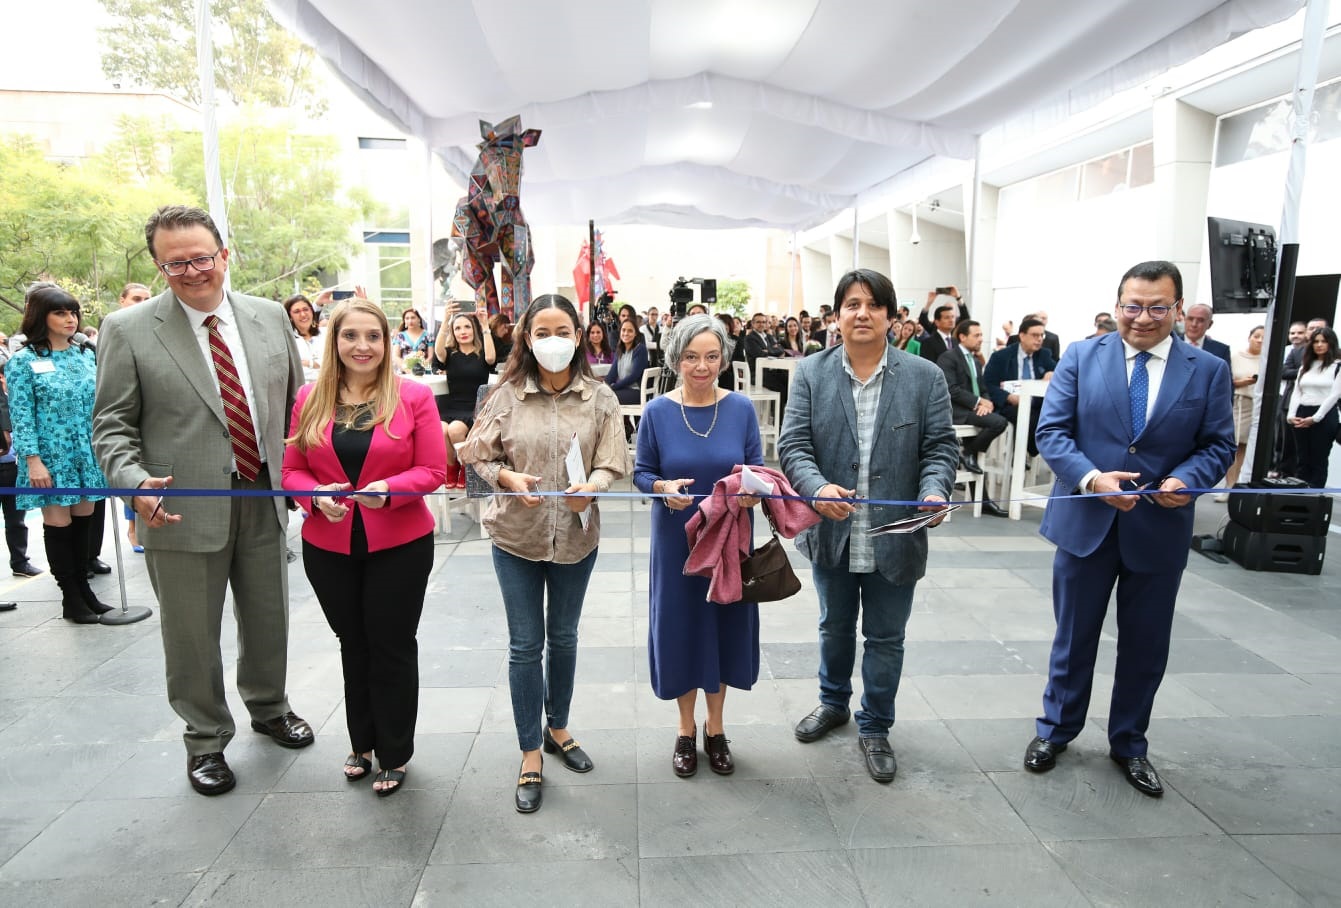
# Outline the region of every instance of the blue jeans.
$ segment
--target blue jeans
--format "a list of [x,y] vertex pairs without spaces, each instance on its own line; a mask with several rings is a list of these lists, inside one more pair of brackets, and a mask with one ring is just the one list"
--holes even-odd
[[847,711],[852,691],[851,678],[855,660],[857,616],[860,611],[864,641],[862,676],[864,692],[856,718],[860,736],[887,736],[895,721],[895,702],[903,665],[905,628],[911,612],[915,584],[894,585],[877,572],[853,574],[846,567],[829,568],[812,565],[812,573],[820,603],[820,700],[824,704]]
[[[509,630],[509,683],[519,747],[524,752],[541,748],[541,711],[543,706],[549,728],[565,729],[574,688],[578,626],[588,582],[598,553],[594,550],[580,562],[568,564],[529,560],[512,555],[495,546],[492,550],[495,570],[504,601]],[[546,656],[543,674],[541,663],[542,649]],[[548,590],[548,609],[544,606]]]

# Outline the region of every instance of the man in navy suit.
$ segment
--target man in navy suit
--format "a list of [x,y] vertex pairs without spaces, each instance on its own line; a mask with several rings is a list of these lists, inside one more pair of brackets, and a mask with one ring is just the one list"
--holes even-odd
[[[1017,340],[992,354],[983,372],[984,385],[997,413],[1017,425],[1019,395],[1002,385],[1016,380],[1049,379],[1056,367],[1056,361],[1044,345],[1047,331],[1043,322],[1031,316],[1022,320]],[[1028,451],[1031,456],[1037,455],[1034,436],[1040,410],[1037,405],[1031,411],[1028,440]]]
[[[1118,647],[1108,731],[1110,754],[1132,786],[1147,796],[1162,796],[1161,780],[1147,757],[1146,734],[1154,700],[1166,666],[1175,601],[1188,554],[1194,515],[1191,496],[1180,490],[1212,487],[1225,473],[1236,452],[1228,368],[1222,361],[1171,336],[1182,305],[1182,277],[1174,264],[1158,260],[1133,266],[1121,280],[1115,313],[1120,330],[1068,346],[1044,400],[1037,435],[1038,448],[1058,477],[1040,531],[1056,545],[1052,596],[1057,623],[1043,708],[1023,762],[1027,771],[1047,772],[1085,724],[1098,643],[1111,593],[1116,583]],[[1145,488],[1159,491],[1153,495],[1111,494]],[[1109,497],[1071,497],[1087,492]]]
[[1228,345],[1208,337],[1206,333],[1213,324],[1213,312],[1211,307],[1204,303],[1196,303],[1187,307],[1184,316],[1184,340],[1193,347],[1197,347],[1223,360],[1232,372],[1231,351]]

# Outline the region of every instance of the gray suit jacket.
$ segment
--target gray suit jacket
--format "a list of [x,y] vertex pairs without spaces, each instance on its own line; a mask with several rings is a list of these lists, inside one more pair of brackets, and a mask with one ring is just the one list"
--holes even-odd
[[[888,351],[876,417],[876,427],[870,457],[869,495],[872,499],[919,500],[934,494],[950,499],[960,449],[951,423],[951,407],[945,379],[937,365],[891,347]],[[778,445],[780,464],[789,482],[801,496],[814,496],[828,482],[850,489],[856,487],[858,451],[855,408],[850,381],[842,365],[842,346],[808,356],[798,364],[791,387]],[[893,584],[906,585],[924,576],[927,553],[926,530],[908,534],[887,534],[875,538],[875,562],[880,573]],[[814,563],[824,567],[842,567],[852,522],[825,519],[796,537],[797,549]],[[907,508],[874,507],[872,526],[914,513]]]
[[[92,445],[109,483],[118,488],[137,488],[146,477],[173,476],[175,488],[230,490],[233,456],[220,399],[208,364],[174,293],[168,291],[144,303],[111,313],[101,325]],[[230,292],[229,296],[245,352],[271,487],[280,489],[284,440],[294,397],[303,380],[301,364],[284,308],[272,301]],[[183,515],[181,523],[158,529],[138,526],[142,542],[158,550],[205,552],[222,550],[228,538],[231,510],[228,497],[182,497],[168,499],[170,511]],[[282,527],[287,521],[285,498],[274,498],[276,516]]]

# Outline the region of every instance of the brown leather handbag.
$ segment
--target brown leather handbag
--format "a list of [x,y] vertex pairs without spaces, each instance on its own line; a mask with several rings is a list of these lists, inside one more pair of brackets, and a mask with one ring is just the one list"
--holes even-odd
[[777,533],[776,526],[766,504],[762,504],[761,508],[768,520],[772,533],[772,538],[741,561],[742,602],[770,602],[783,600],[796,594],[801,588],[800,582],[793,570]]

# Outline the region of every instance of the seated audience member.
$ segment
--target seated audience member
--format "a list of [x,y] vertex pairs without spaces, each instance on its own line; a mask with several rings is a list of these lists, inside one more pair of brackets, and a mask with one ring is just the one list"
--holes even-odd
[[434,355],[447,376],[447,393],[436,401],[444,435],[446,454],[446,488],[465,489],[465,472],[457,460],[455,445],[464,442],[473,424],[479,389],[487,384],[497,362],[492,332],[481,329],[487,318],[487,310],[482,304],[474,314],[457,311],[457,303],[449,304],[446,316],[435,341]]
[[584,352],[589,365],[608,365],[612,363],[613,355],[607,335],[605,326],[599,321],[593,321],[587,328],[584,339]]
[[933,363],[938,362],[941,355],[954,346],[953,333],[956,322],[956,311],[952,305],[941,305],[935,310],[932,327],[920,339],[920,355]]
[[799,319],[795,317],[788,317],[784,324],[781,346],[785,356],[799,357],[805,355],[806,335],[802,330]]
[[1044,310],[1040,310],[1031,316],[1042,324],[1045,330],[1043,348],[1052,354],[1053,362],[1060,362],[1061,354],[1060,341],[1059,336],[1052,332],[1047,330],[1048,320],[1048,314]]
[[1095,320],[1095,332],[1088,337],[1095,337],[1110,333],[1115,333],[1118,329],[1116,321],[1112,316],[1106,315],[1104,318]]
[[[951,306],[954,311],[954,317],[951,326],[970,317],[967,305],[956,287],[952,285],[944,288],[937,288],[928,292],[927,301],[918,316],[919,327],[925,332],[932,332],[934,325],[935,313],[943,306]],[[899,312],[908,313],[907,307],[902,307]],[[910,317],[904,313],[901,318]]]
[[[724,351],[726,362],[718,379],[718,386],[728,391],[736,390],[733,364],[737,362],[748,365],[745,348],[743,327],[739,319],[727,313],[718,313],[716,317],[724,326],[728,339],[728,344]],[[749,379],[747,377],[747,387],[743,390],[748,390]]]
[[[977,321],[965,319],[955,328],[957,347],[942,354],[937,363],[945,375],[952,405],[952,416],[955,424],[978,426],[979,435],[964,439],[962,460],[965,467],[975,473],[983,473],[977,459],[1008,426],[1006,418],[996,413],[983,378],[983,369],[978,359],[983,339],[981,327]],[[983,510],[994,516],[1005,516],[1005,512],[984,497]]]
[[[756,374],[755,363],[761,357],[781,357],[783,352],[769,328],[769,317],[761,313],[755,313],[751,321],[752,330],[745,336],[745,350],[750,381],[754,381]],[[779,392],[782,405],[785,409],[787,389],[787,374],[775,369],[764,369],[763,386],[767,390]]]
[[638,404],[640,400],[642,377],[648,365],[648,352],[644,337],[631,319],[619,322],[619,340],[614,352],[614,361],[605,378],[621,404]]
[[512,333],[513,329],[511,321],[505,313],[500,312],[489,319],[489,330],[493,337],[496,356],[495,365],[505,363],[510,355],[513,347]]
[[[983,374],[986,389],[998,413],[1016,425],[1017,431],[1022,431],[1015,419],[1018,414],[1019,394],[1003,385],[1014,381],[1036,379],[1050,379],[1057,364],[1049,351],[1043,348],[1046,331],[1042,323],[1036,319],[1026,318],[1021,323],[1017,341],[994,353],[988,362]],[[1027,428],[1029,453],[1032,457],[1037,454],[1034,437],[1040,406],[1031,406],[1030,424]]]
[[920,356],[920,341],[917,337],[919,330],[918,323],[908,318],[898,324],[898,335],[893,340],[893,345],[899,349],[903,350],[911,355]]

